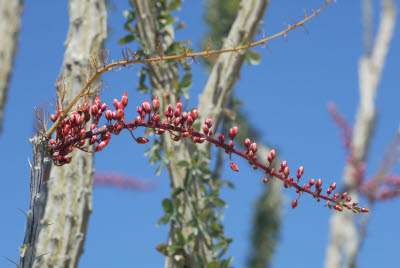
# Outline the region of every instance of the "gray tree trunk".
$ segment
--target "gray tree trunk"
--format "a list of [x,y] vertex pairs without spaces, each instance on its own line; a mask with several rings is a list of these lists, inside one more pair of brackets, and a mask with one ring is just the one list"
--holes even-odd
[[[36,248],[37,254],[49,253],[35,262],[35,267],[76,267],[82,253],[90,214],[92,210],[92,191],[94,170],[93,165],[93,155],[75,149],[72,156],[72,163],[62,167],[53,166],[50,175],[52,179],[47,185],[46,199],[41,224],[50,225],[39,234]],[[66,49],[60,75],[60,79],[65,79],[65,83],[70,84],[65,96],[66,102],[73,99],[86,82],[81,73],[88,71],[91,56],[96,56],[103,47],[107,33],[107,14],[104,0],[69,0],[70,25],[67,39],[65,43]]]
[[[30,203],[29,210],[26,214],[27,218],[27,222],[23,244],[20,248],[20,261],[17,265],[17,267],[24,268],[31,268],[36,259],[35,252],[36,243],[39,232],[42,227],[39,222],[42,211],[42,204],[43,194],[42,196],[45,181],[48,180],[51,163],[49,159],[45,160],[48,152],[47,142],[44,138],[35,136],[35,137],[29,140],[32,145],[33,153],[33,163],[30,162],[31,175],[30,192]],[[41,254],[37,254],[38,258]]]
[[[211,73],[210,78],[202,95],[199,99],[200,123],[204,122],[207,117],[213,118],[213,129],[217,129],[222,119],[222,110],[226,106],[235,83],[239,76],[239,72],[244,60],[244,55],[228,53],[220,56]],[[155,53],[157,44],[161,44],[164,49],[174,40],[173,28],[159,29],[155,11],[156,8],[151,1],[141,0],[130,0],[135,10],[141,40],[145,48]],[[242,2],[239,8],[238,14],[229,34],[225,47],[231,46],[232,42],[236,45],[253,39],[259,27],[268,4],[270,0],[248,0]],[[159,97],[161,101],[160,112],[164,111],[169,103],[175,104],[178,97],[175,93],[173,83],[178,77],[177,63],[171,64],[162,63],[158,66],[149,66],[150,79],[153,89],[153,94]],[[172,188],[184,187],[185,170],[177,165],[179,161],[191,158],[191,144],[183,142],[176,143],[167,137],[162,139],[163,152],[172,152],[174,156],[167,165]],[[198,189],[199,178],[194,178],[190,187],[193,200],[186,200],[182,213],[186,222],[192,218],[190,206],[191,201],[197,202],[200,209],[204,206],[202,197]],[[200,237],[198,243],[198,252],[206,263],[212,260],[213,252],[208,246],[210,237]],[[191,261],[185,260],[185,256],[169,256],[166,261],[166,267],[182,267]],[[193,232],[189,226],[175,226],[171,223],[168,244],[174,243],[175,237],[175,229],[179,228],[185,236]],[[210,146],[206,150],[210,152]]]
[[[368,43],[372,41],[372,33],[367,32],[365,36],[365,43],[366,52],[360,60],[359,65],[359,92],[360,97],[359,104],[352,136],[352,141],[351,145],[352,155],[355,164],[348,164],[344,169],[343,176],[344,190],[348,192],[353,199],[358,200],[357,183],[355,177],[357,164],[362,163],[366,160],[371,139],[375,126],[376,111],[375,104],[375,100],[379,83],[391,40],[393,35],[395,23],[395,7],[392,0],[382,0],[382,9],[379,28],[373,45]],[[327,247],[327,256],[325,262],[325,267],[329,268],[344,267],[356,267],[357,256],[360,249],[361,239],[360,233],[356,224],[356,219],[361,216],[355,214],[342,212],[343,213],[333,213],[330,220],[330,240]],[[369,8],[372,6],[369,0],[364,0],[363,4],[368,6],[363,10],[370,12]],[[372,31],[371,25],[365,25],[368,31]]]
[[1,38],[0,47],[0,134],[2,130],[3,120],[3,116],[5,104],[7,97],[7,91],[9,84],[10,79],[13,68],[13,64],[14,58],[17,48],[18,35],[21,23],[21,17],[23,9],[23,0],[0,0],[0,34]]

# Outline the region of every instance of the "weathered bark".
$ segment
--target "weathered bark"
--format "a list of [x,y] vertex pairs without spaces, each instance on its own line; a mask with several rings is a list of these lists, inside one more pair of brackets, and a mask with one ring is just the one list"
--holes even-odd
[[[39,254],[47,252],[49,253],[35,262],[35,267],[76,267],[82,252],[90,214],[92,210],[92,191],[94,170],[93,165],[93,155],[75,149],[72,156],[72,161],[69,165],[61,167],[53,166],[51,170],[51,180],[47,185],[46,201],[41,223],[45,225],[52,224],[41,232],[39,236],[36,249]],[[105,0],[69,0],[70,25],[66,43],[66,50],[60,74],[60,78],[65,80],[69,87],[65,95],[66,102],[74,98],[85,83],[82,73],[88,70],[91,56],[97,55],[104,46],[107,32],[107,18]]]
[[[355,164],[349,164],[345,167],[343,177],[344,189],[356,200],[358,199],[357,186],[357,182],[353,175],[357,173],[355,167],[366,160],[371,139],[375,125],[376,112],[375,105],[376,94],[381,75],[391,40],[393,35],[395,22],[395,8],[392,0],[382,0],[382,9],[380,23],[377,35],[372,50],[369,49],[370,45],[366,44],[366,54],[360,59],[359,66],[359,88],[360,100],[352,136],[351,151]],[[361,237],[356,225],[356,219],[358,215],[342,212],[344,213],[333,213],[331,217],[330,240],[327,249],[327,255],[325,265],[326,268],[343,267],[356,267],[357,256],[361,243]],[[371,39],[366,33],[366,42]],[[369,1],[364,1],[366,5],[370,6]],[[371,30],[371,26],[365,28]]]
[[45,253],[39,253],[38,256],[35,256],[36,243],[39,232],[42,227],[39,222],[42,210],[42,199],[44,198],[42,194],[44,183],[49,177],[49,173],[51,164],[51,161],[45,159],[48,151],[47,142],[44,138],[35,136],[35,137],[29,140],[32,145],[33,151],[33,161],[30,165],[31,171],[31,177],[30,190],[31,194],[30,199],[30,205],[29,210],[26,214],[27,218],[27,224],[23,244],[20,248],[20,263],[16,266],[23,268],[32,267],[37,257]]
[[11,1],[7,0],[0,0],[0,34],[1,38],[0,47],[0,134],[2,130],[4,109],[7,97],[7,91],[9,84],[10,79],[13,68],[14,57],[17,50],[18,35],[21,23],[21,17],[23,9],[23,0],[15,0]]
[[[226,106],[233,87],[239,76],[239,72],[244,60],[244,56],[240,54],[229,54],[222,54],[213,69],[203,95],[200,99],[199,105],[201,114],[200,122],[204,122],[205,118],[209,117],[213,119],[213,128],[217,130],[222,118],[222,109]],[[160,30],[155,15],[156,8],[151,1],[141,0],[130,0],[135,10],[140,37],[143,46],[154,54],[157,49],[157,44],[161,44],[163,50],[173,41],[174,35],[172,26]],[[237,17],[227,38],[226,46],[230,46],[234,41],[235,45],[252,40],[257,30],[270,0],[252,0],[250,1],[242,1]],[[160,110],[164,111],[169,103],[177,103],[177,97],[172,83],[178,79],[177,63],[168,64],[163,62],[158,66],[149,66],[150,80],[153,90],[153,94],[162,99]],[[172,152],[174,156],[169,162],[167,166],[173,188],[184,187],[185,170],[178,167],[177,163],[182,160],[191,159],[191,144],[186,142],[177,143],[167,138],[162,138],[163,152]],[[190,186],[193,200],[185,200],[185,207],[182,212],[185,218],[185,222],[192,218],[190,206],[191,201],[199,203],[199,208],[203,208],[202,199],[197,186],[200,178],[194,178]],[[212,260],[212,249],[208,247],[210,237],[199,237],[198,246],[198,252],[206,263]],[[166,267],[182,267],[191,262],[184,256],[171,256],[166,259]],[[189,226],[175,226],[171,223],[168,244],[173,243],[175,235],[175,228],[180,228],[184,235],[192,233]]]

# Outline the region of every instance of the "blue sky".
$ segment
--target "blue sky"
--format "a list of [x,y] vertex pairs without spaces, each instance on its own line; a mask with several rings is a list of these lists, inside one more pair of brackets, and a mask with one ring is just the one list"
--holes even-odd
[[[300,29],[290,33],[287,41],[280,37],[269,44],[272,53],[265,49],[257,48],[263,57],[259,66],[244,66],[241,72],[241,79],[236,86],[236,93],[245,103],[244,108],[252,124],[256,125],[262,134],[262,141],[279,147],[278,155],[294,168],[300,165],[305,167],[304,178],[323,178],[325,185],[335,181],[340,185],[345,155],[337,130],[326,109],[327,102],[334,101],[339,111],[352,123],[354,119],[358,101],[358,61],[362,53],[361,13],[359,1],[337,1],[306,25],[310,33],[306,34]],[[50,102],[55,93],[54,82],[59,73],[64,53],[64,43],[68,28],[67,1],[26,1],[17,54],[6,107],[3,132],[0,137],[0,163],[3,183],[0,192],[0,207],[3,217],[0,226],[0,255],[16,260],[23,237],[26,221],[19,209],[27,210],[29,205],[29,167],[27,159],[32,154],[28,140],[32,135],[33,107],[44,102]],[[98,171],[117,171],[123,174],[157,182],[158,187],[150,191],[126,191],[117,189],[99,188],[94,190],[93,209],[83,256],[79,267],[162,267],[165,259],[154,249],[157,243],[166,240],[167,227],[155,225],[162,214],[161,201],[170,194],[168,175],[164,170],[159,178],[143,153],[149,145],[137,145],[126,133],[113,139],[108,148],[96,155],[95,166]],[[321,267],[324,261],[331,211],[307,196],[302,197],[296,210],[291,210],[290,203],[297,195],[291,190],[285,190],[284,215],[280,242],[273,261],[273,267]],[[225,210],[224,223],[227,236],[235,238],[227,254],[234,256],[233,266],[244,267],[249,248],[249,237],[251,228],[252,206],[264,187],[261,181],[262,173],[250,169],[244,160],[235,159],[241,170],[236,174],[226,166],[223,176],[236,184],[235,190],[223,190],[222,195],[229,205]],[[397,132],[400,116],[398,75],[400,55],[399,23],[397,23],[394,37],[377,95],[378,119],[368,160],[367,174],[374,174],[386,148]],[[359,261],[361,267],[395,267],[397,262],[400,217],[398,213],[400,200],[380,202],[372,210],[368,234]],[[323,4],[322,0],[297,1],[293,0],[272,1],[267,11],[263,27],[268,35],[282,30],[284,21],[289,22],[291,17],[302,19],[304,8],[309,12]],[[206,31],[203,1],[186,0],[177,14],[188,26],[176,34],[177,40],[191,40],[196,50],[200,48],[200,40]],[[124,90],[128,91],[130,107],[134,107],[149,97],[136,93],[137,73],[133,70],[124,70],[118,73],[107,74],[103,77],[109,88],[102,94],[102,99],[111,102],[114,96],[120,97]],[[116,10],[109,13],[109,23],[112,28],[106,47],[110,49],[113,60],[121,58],[118,39],[124,35],[122,10],[129,8],[128,1],[115,1]],[[207,73],[204,67],[193,64],[193,86],[190,93],[194,105],[207,80]],[[6,259],[0,259],[0,267],[14,267]]]

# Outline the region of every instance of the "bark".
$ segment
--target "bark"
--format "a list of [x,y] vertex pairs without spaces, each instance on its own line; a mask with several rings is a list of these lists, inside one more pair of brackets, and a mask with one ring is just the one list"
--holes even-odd
[[0,47],[0,134],[2,130],[4,109],[7,96],[7,91],[9,84],[10,79],[13,68],[14,58],[17,48],[18,35],[21,23],[21,17],[23,9],[23,0],[15,0],[11,1],[7,0],[0,0],[0,34],[1,38]]
[[35,136],[35,137],[29,140],[32,145],[33,151],[33,161],[30,165],[31,171],[30,193],[31,191],[29,211],[26,213],[27,219],[27,224],[23,244],[20,248],[20,261],[17,267],[25,268],[32,267],[35,260],[36,260],[35,251],[36,243],[39,232],[42,227],[39,222],[42,210],[42,206],[41,202],[43,198],[42,191],[44,187],[44,183],[49,176],[51,161],[45,159],[48,151],[47,142],[44,138]]
[[[222,118],[222,109],[226,106],[235,83],[239,76],[239,72],[244,60],[244,56],[240,54],[232,54],[228,53],[221,55],[213,69],[203,95],[199,98],[199,104],[201,115],[200,122],[204,122],[205,118],[209,117],[213,119],[213,128],[217,130]],[[135,10],[140,37],[142,44],[146,49],[155,53],[158,43],[165,49],[174,40],[173,26],[162,29],[159,28],[156,16],[156,8],[151,1],[141,0],[130,0]],[[225,46],[230,46],[232,42],[236,45],[252,40],[258,29],[269,2],[268,0],[253,0],[249,1],[242,1],[237,16],[227,39]],[[168,103],[175,104],[178,98],[174,90],[173,82],[178,79],[177,63],[168,64],[163,62],[158,65],[149,65],[150,82],[153,88],[153,94],[162,99],[160,110],[164,112]],[[167,137],[162,139],[163,152],[172,152],[172,157],[167,166],[173,188],[184,187],[185,170],[177,167],[177,163],[182,160],[191,159],[191,143],[184,142],[176,143]],[[192,194],[189,200],[183,200],[184,207],[182,213],[186,217],[185,222],[192,218],[190,206],[191,201],[196,201],[201,209],[204,205],[197,186],[200,178],[194,178],[190,187]],[[199,237],[198,246],[198,252],[207,264],[213,257],[212,248],[206,245],[210,245],[209,237]],[[166,259],[166,267],[182,267],[191,262],[184,256],[171,256]],[[188,226],[175,226],[171,223],[170,227],[168,243],[173,243],[175,235],[175,228],[179,228],[186,235],[192,232]]]
[[[49,253],[35,262],[35,267],[76,267],[82,253],[90,214],[92,210],[92,191],[94,170],[93,165],[93,155],[75,149],[72,156],[72,161],[69,165],[61,167],[52,166],[50,175],[52,179],[47,185],[46,199],[41,224],[50,226],[40,233],[37,244],[37,253]],[[65,80],[69,87],[65,95],[65,102],[72,100],[83,86],[86,80],[81,75],[88,70],[91,56],[96,56],[104,46],[107,32],[107,18],[105,0],[69,0],[70,25],[68,35],[65,43],[66,49],[60,75],[60,78]]]
[[[354,200],[358,200],[357,186],[357,182],[354,176],[357,163],[363,163],[366,159],[371,139],[375,125],[376,112],[375,101],[378,86],[391,40],[393,35],[395,22],[395,8],[392,0],[382,0],[382,9],[380,23],[377,35],[371,51],[368,51],[369,44],[366,44],[367,52],[360,60],[359,65],[359,91],[360,99],[355,123],[353,131],[351,149],[355,164],[349,164],[345,167],[343,177],[344,188]],[[330,241],[327,248],[327,254],[325,267],[341,267],[342,264],[346,267],[356,267],[357,256],[361,243],[361,238],[360,233],[356,225],[356,220],[359,215],[344,213],[333,213],[330,222]],[[367,33],[365,40],[370,40]],[[363,4],[370,5],[368,0]]]

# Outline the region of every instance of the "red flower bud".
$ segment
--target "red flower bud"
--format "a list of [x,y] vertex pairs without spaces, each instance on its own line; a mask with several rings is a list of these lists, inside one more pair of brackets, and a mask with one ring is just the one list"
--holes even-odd
[[157,113],[154,117],[154,122],[158,123],[159,121],[160,123],[160,115],[158,114]]
[[147,100],[142,103],[142,107],[143,111],[147,114],[150,114],[152,109],[149,101]]
[[331,188],[333,189],[331,190],[335,190],[336,186],[336,183],[335,182],[331,184],[330,187]]
[[94,116],[96,116],[98,112],[98,108],[97,105],[93,105],[91,110],[91,114]]
[[232,129],[233,130],[233,134],[235,137],[238,133],[238,128],[236,124]]
[[124,115],[124,110],[120,109],[118,109],[117,114],[117,119],[118,121],[122,120],[122,118]]
[[153,99],[153,108],[154,112],[158,111],[160,104],[160,103],[157,96]]
[[290,172],[288,167],[285,167],[283,171],[283,172],[285,176],[285,177],[289,177],[288,176]]
[[301,165],[298,169],[297,173],[301,176],[304,172],[304,167],[302,166]]
[[237,172],[239,171],[238,167],[235,163],[231,162],[230,165],[231,169]]
[[181,110],[177,108],[176,110],[175,108],[174,115],[175,117],[179,117],[181,112]]
[[119,106],[119,101],[116,99],[113,100],[113,105],[114,105],[117,110]]
[[85,129],[81,129],[79,135],[79,136],[81,140],[85,139],[86,135],[86,130]]
[[254,142],[253,142],[250,147],[250,150],[254,152],[255,154],[257,152],[258,148],[257,144]]
[[103,103],[101,106],[101,110],[104,112],[105,111],[107,107],[107,103]]
[[174,125],[177,126],[180,124],[181,120],[181,118],[180,117],[176,117],[174,120]]
[[246,148],[250,147],[251,142],[249,138],[246,138],[244,142],[244,144]]
[[144,144],[150,141],[146,138],[142,137],[138,137],[137,139],[136,137],[136,142],[140,144]]
[[309,185],[312,187],[315,183],[315,180],[314,179],[310,179],[309,181]]
[[181,111],[182,109],[182,102],[180,98],[177,104],[176,109],[177,109]]
[[96,146],[96,147],[95,151],[97,152],[101,151],[106,147],[109,142],[109,140],[105,140],[101,142]]
[[111,121],[113,118],[111,109],[110,108],[106,111],[105,116],[108,121]]
[[124,107],[126,107],[128,104],[128,96],[125,90],[121,98],[121,102]]
[[370,211],[366,208],[361,208],[361,212],[365,213]]
[[191,113],[191,116],[193,120],[196,120],[198,117],[198,111],[196,106]]
[[71,113],[69,117],[69,122],[70,120],[71,124],[76,124],[76,118],[77,114],[75,113]]
[[229,146],[231,149],[234,147],[234,142],[231,140],[230,139]]
[[205,122],[205,123],[210,129],[212,126],[212,120],[209,118],[207,118]]
[[193,119],[189,114],[186,121],[186,122],[188,126],[191,126],[193,123]]
[[263,180],[263,183],[267,183],[269,180],[269,178],[268,180],[265,176],[262,180]]
[[341,206],[337,205],[336,204],[333,208],[338,211],[342,211],[343,209]]
[[98,95],[95,97],[94,104],[95,105],[99,108],[101,108],[101,104],[100,95]]
[[206,124],[204,126],[203,124],[202,130],[203,128],[203,132],[207,135],[209,132],[209,128]]
[[182,137],[186,138],[190,136],[190,133],[188,132],[184,132],[182,135]]
[[92,136],[90,139],[89,143],[90,145],[94,144],[97,140],[97,137],[96,136]]
[[84,103],[82,108],[83,112],[89,112],[90,106],[89,101],[87,98]]
[[142,119],[140,115],[138,115],[135,119],[135,125],[139,125]]
[[347,197],[345,201],[348,202],[350,202],[352,199],[352,197],[348,196],[350,197]]
[[66,135],[70,132],[71,128],[72,127],[68,124],[66,124],[63,129],[64,136],[65,135]]
[[318,189],[322,186],[322,180],[320,179],[318,179],[315,186],[317,190]]
[[225,139],[225,137],[221,134],[219,134],[218,137],[219,142],[224,143]]
[[58,116],[53,114],[51,116],[51,120],[54,122],[57,120]]
[[292,209],[295,209],[296,208],[298,204],[298,200],[297,199],[293,201],[292,204]]
[[342,194],[340,199],[345,199],[347,195],[347,192],[345,192]]
[[287,161],[285,160],[281,162],[281,169],[284,170],[287,166]]

